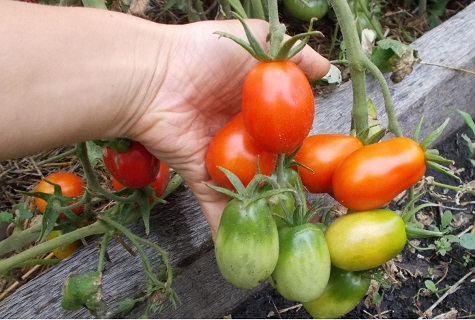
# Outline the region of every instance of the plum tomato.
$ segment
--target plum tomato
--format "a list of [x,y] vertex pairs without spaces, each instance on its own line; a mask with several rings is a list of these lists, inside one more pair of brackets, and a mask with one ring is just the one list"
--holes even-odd
[[237,288],[246,289],[251,289],[257,286],[268,278],[272,273],[277,263],[279,256],[279,238],[276,225],[271,215],[267,199],[262,198],[248,203],[235,199],[231,200],[224,209],[217,232],[215,244],[215,254],[218,266],[221,273],[225,279]]
[[[155,180],[155,181],[151,182],[150,185],[154,191],[156,197],[161,197],[166,189],[170,180],[171,175],[170,174],[170,170],[168,165],[162,161],[160,163],[160,168]],[[112,176],[112,186],[115,191],[120,191],[126,187],[120,183],[116,178]]]
[[313,170],[313,172],[303,167],[299,167],[299,174],[302,180],[303,184],[310,193],[330,193],[332,190],[332,179],[337,166],[350,154],[363,146],[362,142],[358,139],[351,136],[340,134],[317,134],[306,138],[294,159],[298,162]]
[[159,170],[160,161],[147,150],[141,143],[134,141],[129,150],[122,152],[109,148],[104,148],[103,153],[104,164],[112,176],[124,186],[132,188],[140,188],[149,184],[155,180]]
[[[83,180],[77,175],[73,173],[67,172],[58,172],[56,173],[52,173],[47,176],[39,182],[35,189],[36,192],[39,192],[53,194],[54,192],[54,185],[47,182],[45,180],[49,181],[60,186],[61,188],[62,195],[70,197],[76,197],[81,196],[84,192],[85,184]],[[35,197],[35,203],[38,209],[42,213],[44,213],[47,204],[45,200]],[[77,215],[81,213],[85,207],[80,206],[73,209],[72,208],[72,212]],[[60,214],[58,218],[65,218],[65,214]]]
[[275,289],[285,298],[292,301],[306,302],[318,298],[323,292],[329,280],[331,266],[329,250],[322,230],[317,226],[311,223],[307,223],[301,225],[281,228],[279,231],[279,258],[276,266],[271,278],[271,282]]
[[347,214],[338,218],[330,224],[325,232],[325,237],[329,250],[332,264],[341,269],[352,271],[359,271],[371,269],[379,266],[393,258],[402,251],[406,243],[406,235],[405,224],[402,218],[396,213],[390,210],[378,209],[377,210],[356,212]]
[[369,288],[370,282],[370,278],[365,276],[360,272],[348,271],[332,266],[328,283],[322,295],[315,300],[303,303],[305,309],[313,318],[320,319],[335,319],[351,311],[365,296]]
[[262,62],[253,67],[247,75],[244,82],[242,96],[242,112],[245,126],[252,138],[266,151],[272,153],[286,153],[294,151],[308,135],[312,127],[315,110],[315,103],[312,89],[303,71],[295,64],[289,61],[275,61],[273,62]]
[[257,158],[259,159],[259,165],[261,173],[265,175],[271,175],[277,162],[277,154],[272,154],[267,152],[252,140],[245,128],[242,113],[238,113],[235,117],[230,120],[213,138],[209,144],[205,157],[206,167],[211,178],[221,186],[229,189],[233,189],[232,184],[225,175],[218,167],[219,166],[231,171],[238,177],[245,186],[249,183],[256,174]]
[[[82,242],[78,240],[60,247],[58,247],[52,250],[52,251],[56,258],[62,260],[68,257],[74,253],[81,246]],[[61,235],[63,233],[59,230],[53,230],[48,234],[47,239],[50,240],[57,237]]]
[[400,137],[365,146],[355,151],[345,158],[335,170],[332,183],[334,198],[342,205],[352,210],[359,211],[369,210],[381,207],[389,202],[400,193],[417,183],[424,175],[426,170],[425,153],[418,143],[411,139]]

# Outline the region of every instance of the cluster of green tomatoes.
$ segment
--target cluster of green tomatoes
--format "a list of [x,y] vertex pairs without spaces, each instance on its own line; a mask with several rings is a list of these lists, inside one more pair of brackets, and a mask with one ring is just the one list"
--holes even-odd
[[[365,145],[356,137],[340,134],[321,134],[309,135],[313,124],[315,109],[313,92],[303,72],[294,64],[288,61],[259,62],[248,74],[244,83],[242,97],[242,110],[214,136],[208,147],[206,161],[208,172],[218,186],[210,186],[232,198],[223,211],[215,242],[215,251],[217,263],[224,278],[238,288],[252,289],[267,281],[286,299],[300,302],[314,318],[331,318],[341,316],[354,308],[367,292],[370,281],[366,271],[380,266],[400,253],[406,244],[405,222],[398,213],[384,208],[392,199],[419,181],[426,172],[425,151],[412,139],[397,137],[371,144]],[[327,224],[313,221],[318,208],[310,207],[306,200],[306,193],[327,193],[347,209],[349,212]]]

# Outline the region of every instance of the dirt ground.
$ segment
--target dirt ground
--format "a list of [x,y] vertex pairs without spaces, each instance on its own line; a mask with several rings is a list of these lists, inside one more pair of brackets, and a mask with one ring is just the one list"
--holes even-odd
[[[475,318],[475,251],[469,251],[457,244],[452,244],[453,249],[442,256],[433,250],[421,251],[410,250],[409,246],[391,263],[386,266],[388,273],[392,279],[392,285],[388,288],[380,287],[377,291],[382,297],[377,304],[372,303],[370,298],[360,302],[358,306],[341,318],[418,318],[426,314],[427,318],[439,317],[444,318]],[[236,318],[312,318],[299,303],[287,301],[282,297],[269,285],[261,292],[251,297],[232,311],[228,316]],[[465,128],[438,144],[438,148],[441,154],[455,161],[455,167],[462,170],[460,176],[464,182],[475,181],[475,168],[467,161],[468,151],[465,141],[460,136],[464,133],[470,135]],[[469,196],[465,195],[462,199],[467,205],[459,206],[452,203],[445,203],[457,218],[453,221],[463,221],[458,225],[454,225],[453,234],[458,234],[473,225],[475,210],[475,196]],[[454,184],[446,177],[429,170],[426,176],[434,176],[437,181]],[[433,281],[440,292],[434,293],[428,290],[424,283],[427,279]],[[430,239],[418,243],[418,247],[425,247],[434,241]],[[427,215],[438,219],[438,213],[427,211]]]

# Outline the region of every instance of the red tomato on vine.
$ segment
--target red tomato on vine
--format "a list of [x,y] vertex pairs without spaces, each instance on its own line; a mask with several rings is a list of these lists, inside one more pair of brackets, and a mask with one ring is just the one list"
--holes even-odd
[[222,171],[217,168],[219,166],[229,170],[238,176],[238,177],[245,186],[250,182],[256,173],[257,158],[259,157],[259,165],[262,174],[271,175],[277,162],[277,155],[266,152],[264,149],[254,142],[245,128],[242,114],[240,112],[224,126],[212,139],[208,147],[205,160],[207,169],[212,179],[222,186],[231,189],[233,188],[231,183]]
[[129,150],[122,152],[109,148],[105,148],[103,156],[105,166],[113,177],[119,181],[122,185],[132,188],[140,188],[145,186],[154,181],[159,171],[160,161],[147,150],[143,145],[138,142],[134,141]]
[[412,139],[400,137],[365,146],[355,151],[342,161],[335,171],[333,179],[333,195],[344,207],[357,211],[371,210],[382,206],[389,202],[400,193],[414,185],[424,176],[426,169],[424,150]]
[[350,154],[363,146],[362,142],[358,139],[354,137],[341,134],[318,134],[306,138],[294,159],[298,162],[313,170],[313,172],[300,166],[299,173],[303,184],[309,192],[316,193],[330,193],[332,190],[332,179],[337,166]]
[[269,153],[288,153],[294,151],[308,135],[312,127],[315,109],[315,104],[312,89],[305,75],[297,65],[289,61],[261,62],[252,68],[246,77],[243,88],[242,99],[242,112],[245,126],[253,140]]

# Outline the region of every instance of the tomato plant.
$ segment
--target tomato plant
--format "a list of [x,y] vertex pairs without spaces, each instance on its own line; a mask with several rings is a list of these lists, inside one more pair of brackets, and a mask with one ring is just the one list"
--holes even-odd
[[334,198],[347,208],[357,211],[369,210],[377,208],[387,203],[400,193],[417,183],[423,176],[426,170],[425,153],[418,143],[411,139],[400,137],[365,146],[352,153],[342,161],[335,171],[332,184]]
[[317,299],[303,303],[305,310],[313,317],[319,319],[335,319],[351,311],[363,298],[367,293],[370,283],[370,278],[365,276],[360,272],[348,271],[332,266],[329,281],[323,293]]
[[[73,173],[67,172],[59,172],[53,173],[45,177],[45,179],[40,181],[34,190],[37,192],[52,194],[54,193],[54,186],[46,181],[51,182],[60,186],[61,188],[62,195],[70,197],[75,197],[80,196],[84,193],[85,183],[80,177]],[[44,213],[47,204],[45,200],[35,197],[35,203],[38,209],[42,213]],[[81,206],[72,209],[72,212],[77,215],[81,213],[85,209]],[[65,214],[60,214],[58,218],[65,218]]]
[[[160,163],[160,168],[155,180],[149,184],[154,191],[156,197],[161,197],[166,189],[167,186],[170,180],[170,171],[168,165],[162,161]],[[116,178],[112,176],[112,186],[115,191],[120,191],[126,187],[120,183]]]
[[330,274],[330,269],[331,265],[329,251],[322,230],[317,226],[310,223],[300,225],[291,227],[284,227],[279,230],[279,256],[277,264],[271,278],[271,283],[284,298],[294,301],[305,302],[313,300],[319,297],[326,287]]
[[309,133],[313,123],[315,108],[314,98],[311,86],[301,69],[295,64],[289,61],[261,62],[248,72],[244,82],[242,96],[242,112],[245,126],[252,138],[265,150],[271,153],[286,153],[294,151],[303,141]]
[[325,16],[328,10],[329,6],[327,0],[304,0],[306,1],[298,0],[284,0],[283,3],[284,7],[289,14],[294,17],[302,21],[310,22],[311,19],[314,18],[320,19]]
[[219,166],[232,171],[241,181],[245,186],[249,183],[256,173],[257,159],[259,159],[259,167],[262,174],[267,175],[271,175],[277,161],[277,155],[266,152],[266,151],[252,140],[245,128],[242,113],[238,113],[235,117],[230,120],[213,138],[210,143],[207,150],[205,160],[207,169],[212,179],[222,186],[232,190],[233,186],[225,175],[218,167]]
[[[69,244],[53,249],[52,251],[56,258],[63,260],[73,254],[81,245],[81,241],[76,241]],[[63,233],[59,230],[53,230],[48,234],[47,239],[49,240],[57,237],[61,235]]]
[[254,288],[267,279],[273,272],[279,256],[279,244],[277,227],[271,215],[269,206],[266,199],[262,198],[248,203],[235,199],[231,200],[224,209],[216,236],[215,247],[216,260],[221,273],[226,280],[238,288],[249,289]]
[[404,220],[396,213],[389,210],[378,209],[378,210],[356,212],[347,214],[337,219],[329,225],[325,233],[325,237],[328,245],[332,264],[342,269],[346,270],[355,271],[366,270],[377,267],[396,256],[404,248],[406,241],[406,234]]
[[147,150],[141,143],[134,141],[129,150],[122,152],[109,148],[104,148],[103,155],[104,163],[109,172],[123,185],[132,188],[140,188],[149,184],[155,180],[158,172],[159,171],[160,161]]
[[294,159],[298,162],[313,170],[313,172],[303,167],[299,167],[299,174],[302,180],[303,184],[309,192],[316,193],[330,193],[332,190],[332,179],[337,166],[350,154],[363,146],[362,142],[358,139],[354,137],[340,134],[318,134],[306,138]]

